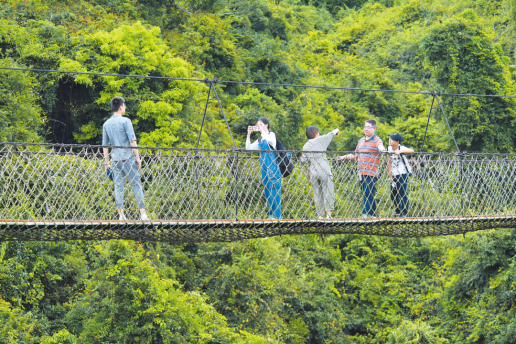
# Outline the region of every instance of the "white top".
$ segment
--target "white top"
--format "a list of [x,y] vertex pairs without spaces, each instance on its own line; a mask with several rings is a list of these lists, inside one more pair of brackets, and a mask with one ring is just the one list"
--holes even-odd
[[[270,147],[271,146],[275,151],[276,147],[276,136],[274,132],[261,132],[262,141],[263,140],[267,141]],[[252,143],[250,141],[249,135],[246,140],[246,150],[260,150],[260,148],[258,144],[258,140],[257,140]]]
[[[408,174],[407,169],[409,163],[405,156],[403,162],[401,161],[402,157],[401,155],[392,154],[390,155],[389,155],[391,163],[391,172],[393,176],[396,175]],[[388,146],[387,151],[391,153],[395,152],[392,150],[392,146]],[[405,146],[399,145],[398,150],[402,148],[406,148]]]

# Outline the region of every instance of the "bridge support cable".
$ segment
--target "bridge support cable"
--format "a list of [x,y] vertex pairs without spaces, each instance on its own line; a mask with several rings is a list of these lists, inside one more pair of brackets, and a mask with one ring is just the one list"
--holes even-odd
[[[456,148],[460,160],[462,160],[462,156],[459,148],[451,128],[447,117],[441,103],[439,98],[440,92],[440,90],[436,96],[440,109],[443,115],[449,131],[451,135]],[[463,177],[464,173],[463,168],[463,164],[460,164],[460,169],[458,170],[459,176],[460,192],[461,206],[464,211],[464,195],[463,188],[464,182]]]
[[[430,120],[436,96],[435,94],[432,94],[432,101],[429,113],[425,130],[423,139],[420,148],[420,152],[424,152],[424,145],[426,138]],[[422,191],[423,205],[424,212],[423,216],[426,216],[426,208],[425,187],[426,183],[421,182],[422,187]]]
[[433,94],[432,97],[432,101],[429,113],[425,130],[424,135],[420,148],[420,152],[424,152],[424,144],[426,140],[427,133],[432,112],[435,100],[435,94]]
[[452,137],[454,143],[457,150],[457,153],[460,153],[460,150],[457,143],[452,130],[449,123],[448,119],[440,101],[439,96],[441,95],[440,91],[436,94],[435,98],[437,101],[439,105],[441,111],[443,115],[449,131]]
[[[231,165],[232,166],[231,171],[235,171],[235,168],[232,167],[236,165],[235,179],[236,179],[234,188],[235,192],[235,218],[238,218],[238,165],[239,161],[238,148],[236,145],[231,129],[228,122],[223,108],[219,97],[216,90],[215,85],[211,82],[212,87],[218,103],[220,111],[221,111],[229,133],[233,143],[234,149],[236,153],[236,158]],[[218,78],[214,78],[214,83],[218,83]]]
[[[445,121],[445,122],[455,145],[457,154],[459,155],[459,159],[462,159],[459,148],[450,125],[447,117],[439,98],[443,94],[439,91],[432,91],[432,102],[429,113],[424,135],[423,140],[421,144],[420,151],[423,152],[424,150],[424,145],[426,138],[430,120],[434,106],[436,99],[438,104]],[[459,172],[460,176],[459,175],[460,180],[459,183],[461,187],[461,204],[463,207],[463,194],[462,190],[463,184],[462,175],[463,177],[462,163],[461,168]],[[426,206],[426,202],[424,194],[424,185],[423,187],[423,201]],[[421,183],[425,185],[427,183]],[[426,216],[426,210],[425,213]]]
[[219,107],[220,110],[222,114],[228,130],[233,143],[234,148],[235,150],[239,149],[237,147],[228,122],[219,97],[216,91],[215,85],[212,83],[217,83],[219,82],[218,78],[214,78],[214,82],[210,82],[213,88],[214,93],[216,97]]
[[[208,93],[206,102],[202,119],[201,126],[199,130],[198,141],[197,139],[196,150],[199,146],[206,115],[208,106],[210,100],[210,96],[212,84],[210,82],[210,85],[208,89]],[[199,156],[195,155],[194,162],[196,181],[198,199],[199,209],[200,218],[203,219],[202,205],[201,202],[199,186],[198,173],[197,171],[198,157]]]
[[[254,82],[227,80],[218,80],[219,83],[234,84],[257,86],[293,87],[301,88],[327,89],[372,92],[382,92],[397,93],[416,94],[431,95],[433,92],[421,91],[411,91],[387,89],[374,89],[358,88],[334,86],[313,85],[299,84],[287,84],[260,82]],[[55,73],[77,75],[111,76],[125,78],[143,78],[152,79],[173,80],[199,82],[206,82],[207,78],[203,79],[189,78],[182,78],[162,76],[142,75],[134,75],[107,73],[91,72],[69,71],[44,69],[28,68],[4,67],[0,67],[0,70],[21,71],[25,71],[41,73]],[[516,98],[516,95],[496,95],[474,94],[452,93],[442,93],[439,95],[446,96],[469,97],[509,98]]]
[[[196,146],[198,149],[200,141],[203,128],[205,121],[209,101],[213,100],[217,100],[217,103],[222,115],[229,133],[232,140],[234,149],[236,152],[236,160],[235,160],[237,172],[236,173],[236,186],[238,183],[238,149],[228,122],[221,102],[216,89],[215,84],[219,82],[218,78],[215,77],[213,80],[205,79],[204,81],[209,84],[207,97],[202,120],[201,126],[199,131],[198,140]],[[201,219],[203,218],[202,207],[199,188],[199,183],[197,178],[197,185],[198,198],[200,206],[200,213]],[[235,215],[239,214],[238,213],[238,189],[235,185],[235,196],[236,200],[235,205]],[[197,162],[198,156],[196,153],[195,158],[196,163],[195,168],[197,177]],[[212,89],[216,98],[210,98],[211,93]]]

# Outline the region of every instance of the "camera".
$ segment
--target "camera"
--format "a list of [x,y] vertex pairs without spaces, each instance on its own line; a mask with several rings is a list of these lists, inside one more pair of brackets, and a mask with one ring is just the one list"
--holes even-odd
[[396,182],[392,182],[391,185],[393,189],[396,189]]
[[253,126],[252,129],[253,127],[253,131],[260,131],[259,127],[257,126]]

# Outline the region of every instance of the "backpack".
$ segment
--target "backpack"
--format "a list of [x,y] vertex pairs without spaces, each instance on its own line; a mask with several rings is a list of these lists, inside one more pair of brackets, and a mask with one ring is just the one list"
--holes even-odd
[[276,149],[278,152],[276,159],[276,161],[280,170],[282,177],[286,177],[290,176],[293,170],[292,156],[291,152],[284,152],[286,149],[282,143],[281,141],[276,138]]

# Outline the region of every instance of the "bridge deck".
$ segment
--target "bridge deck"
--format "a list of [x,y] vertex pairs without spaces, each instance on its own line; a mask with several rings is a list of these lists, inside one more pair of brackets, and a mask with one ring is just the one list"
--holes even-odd
[[95,240],[126,239],[147,241],[184,242],[221,242],[293,234],[361,234],[404,237],[412,237],[461,234],[472,231],[496,228],[516,228],[516,214],[509,215],[475,216],[423,217],[366,219],[361,218],[335,219],[295,219],[273,220],[267,219],[239,220],[235,219],[219,220],[215,219],[197,220],[158,221],[144,222],[138,220],[118,221],[98,221],[94,220],[74,221],[38,221],[12,220],[0,222],[0,240],[32,241]]

